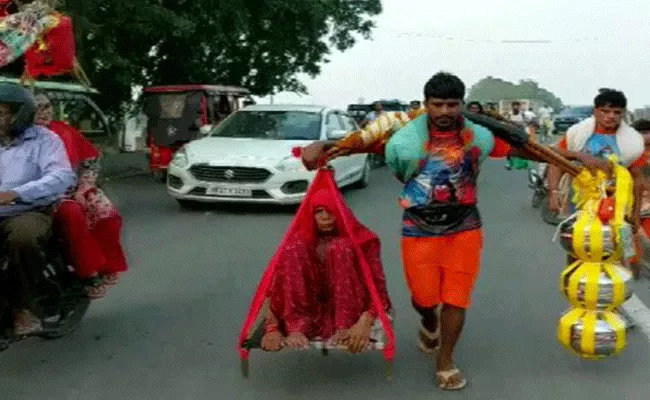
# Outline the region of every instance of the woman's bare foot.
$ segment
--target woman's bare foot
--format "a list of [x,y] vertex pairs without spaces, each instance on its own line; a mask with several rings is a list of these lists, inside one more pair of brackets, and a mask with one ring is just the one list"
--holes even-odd
[[104,284],[110,287],[111,286],[115,286],[119,281],[120,277],[120,273],[113,273],[105,275],[102,278]]
[[262,349],[266,351],[274,352],[282,350],[283,344],[284,339],[282,335],[278,330],[274,332],[270,332],[265,334],[262,339],[261,344]]
[[288,347],[294,349],[304,349],[308,348],[309,344],[309,340],[307,338],[303,333],[299,332],[291,332],[287,337],[285,341],[287,346]]
[[108,286],[102,283],[96,286],[87,286],[86,288],[88,297],[93,300],[98,300],[106,296],[107,293],[109,288]]
[[349,336],[349,330],[345,329],[346,330],[341,330],[336,332],[329,340],[329,343],[334,346],[341,346],[345,345],[345,341]]

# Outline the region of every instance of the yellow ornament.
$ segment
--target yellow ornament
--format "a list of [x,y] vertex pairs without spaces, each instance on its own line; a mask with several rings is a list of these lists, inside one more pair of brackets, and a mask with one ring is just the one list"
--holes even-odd
[[[579,211],[559,229],[562,247],[579,260],[566,268],[560,278],[560,288],[567,298],[576,308],[569,310],[561,318],[557,330],[558,339],[566,348],[586,359],[600,359],[620,353],[626,347],[626,327],[624,321],[614,310],[632,295],[629,283],[631,276],[620,264],[634,252],[631,240],[630,226],[624,219],[631,215],[634,200],[631,175],[627,169],[617,164],[615,157],[610,159],[613,165],[613,179],[608,178],[602,171],[592,174],[585,169],[573,181],[574,196],[573,201]],[[598,215],[600,201],[607,196],[614,200],[614,216],[603,224]]]
[[595,311],[600,310],[614,310],[631,297],[632,291],[630,284],[633,276],[618,263],[602,263],[577,261],[566,268],[561,275],[560,282],[560,289],[573,306]]
[[[598,262],[610,259],[617,252],[615,234],[611,225],[602,223],[595,212],[591,210],[581,210],[569,219],[563,222],[559,227],[559,235],[560,243],[565,250],[574,257],[581,260],[586,261]],[[591,207],[594,205],[590,204],[587,206]]]
[[595,360],[618,354],[626,347],[626,329],[624,321],[618,314],[608,311],[589,311],[582,309],[572,309],[565,313],[561,318],[558,329],[558,339],[564,347],[586,359]]

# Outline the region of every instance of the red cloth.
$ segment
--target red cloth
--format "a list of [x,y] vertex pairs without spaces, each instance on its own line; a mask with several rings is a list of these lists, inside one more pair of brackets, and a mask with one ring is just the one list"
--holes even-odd
[[57,14],[58,24],[45,33],[43,37],[43,49],[38,41],[25,52],[25,72],[27,76],[34,78],[40,76],[52,76],[64,74],[74,70],[75,52],[75,43],[72,23],[69,17]]
[[[348,329],[357,322],[363,312],[368,311],[375,315],[371,300],[356,258],[353,241],[348,235],[344,224],[347,221],[371,271],[373,280],[381,299],[382,309],[387,311],[391,307],[380,257],[380,242],[376,235],[358,221],[347,206],[337,207],[337,199],[330,190],[322,189],[314,193],[308,206],[296,215],[299,224],[294,235],[281,251],[271,289],[269,293],[271,311],[285,329],[286,333],[301,332],[311,339],[316,338],[327,339],[339,330]],[[336,232],[332,236],[322,237],[318,232],[314,218],[316,211],[321,206],[335,217],[337,224]],[[318,245],[322,246],[322,261],[317,255]]]
[[119,215],[112,218],[102,220],[91,229],[87,225],[84,207],[77,201],[66,199],[57,205],[54,216],[57,227],[65,239],[69,261],[75,269],[76,274],[83,279],[88,278],[96,274],[109,274],[126,271],[127,267],[125,259],[120,243],[120,232],[122,220]]
[[87,278],[97,273],[102,274],[109,274],[126,271],[128,267],[120,242],[120,234],[122,223],[122,219],[116,209],[101,190],[96,187],[96,172],[91,170],[84,170],[83,163],[98,158],[101,154],[81,132],[61,121],[52,121],[47,127],[61,138],[73,168],[79,171],[78,187],[68,197],[56,206],[54,216],[58,228],[65,239],[68,247],[68,256],[77,274],[82,278]]
[[78,168],[82,161],[92,159],[98,158],[100,154],[98,150],[94,146],[80,131],[62,121],[51,121],[47,128],[58,135],[62,140],[66,149],[71,165],[74,169]]
[[[386,312],[387,300],[383,300],[380,291],[385,293],[385,288],[378,287],[373,272],[362,247],[370,254],[373,245],[378,245],[379,241],[374,234],[361,225],[353,216],[351,211],[345,206],[345,202],[337,187],[331,170],[322,169],[317,172],[316,176],[277,250],[269,262],[255,293],[239,334],[237,344],[237,350],[242,360],[248,359],[249,351],[242,346],[248,337],[251,329],[256,320],[273,282],[280,263],[289,256],[296,257],[296,253],[288,254],[285,250],[298,233],[302,233],[307,236],[300,236],[305,243],[316,237],[313,230],[302,223],[313,224],[313,205],[334,206],[337,210],[335,215],[342,217],[337,219],[337,226],[341,232],[345,232],[345,237],[352,239],[348,241],[355,255],[356,266],[361,273],[357,275],[362,281],[369,296],[374,312],[380,320],[386,335],[387,341],[383,351],[384,358],[391,361],[394,356],[394,334]],[[351,265],[342,259],[337,262],[337,273],[344,271],[345,267]],[[335,248],[345,247],[344,241],[340,241]],[[329,196],[318,192],[322,190],[327,190]],[[380,253],[376,250],[377,258]]]
[[279,260],[269,295],[270,299],[270,309],[280,324],[285,334],[296,332],[304,333],[309,339],[328,339],[337,331],[349,328],[355,324],[363,312],[371,309],[371,303],[362,278],[357,269],[352,242],[342,237],[333,237],[324,244],[324,262],[317,260],[314,248],[306,243],[303,239],[297,238],[285,247]]
[[0,0],[0,18],[6,17],[9,13],[9,8],[12,4],[14,0]]

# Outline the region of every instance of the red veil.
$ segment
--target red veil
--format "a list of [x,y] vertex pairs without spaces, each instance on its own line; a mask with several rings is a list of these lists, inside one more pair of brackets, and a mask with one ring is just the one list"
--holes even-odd
[[100,154],[98,150],[94,146],[80,131],[62,121],[51,121],[47,128],[59,136],[63,142],[72,167],[77,168],[83,161],[98,158]]
[[364,282],[367,286],[374,310],[380,321],[386,336],[386,343],[383,351],[383,355],[386,361],[392,361],[394,354],[394,333],[387,314],[383,307],[379,293],[373,279],[371,268],[366,260],[364,248],[373,241],[378,240],[377,236],[359,222],[347,206],[333,178],[333,171],[328,169],[319,169],[305,197],[275,253],[270,260],[254,295],[239,335],[237,345],[237,350],[242,361],[247,361],[249,354],[249,350],[243,346],[262,308],[272,281],[280,253],[287,243],[295,235],[299,235],[303,238],[316,240],[313,213],[313,207],[323,206],[335,209],[334,214],[343,218],[336,218],[339,232],[343,232],[352,239]]

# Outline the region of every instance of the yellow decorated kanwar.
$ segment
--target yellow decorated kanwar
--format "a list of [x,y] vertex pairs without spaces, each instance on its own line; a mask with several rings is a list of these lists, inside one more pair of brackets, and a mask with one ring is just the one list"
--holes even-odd
[[561,290],[573,307],[561,317],[558,328],[558,339],[568,349],[586,359],[599,359],[620,353],[626,346],[626,323],[616,311],[631,295],[629,284],[632,276],[623,266],[625,260],[630,257],[633,246],[631,238],[631,227],[625,219],[631,216],[634,201],[631,175],[627,169],[618,165],[613,158],[613,181],[602,172],[593,174],[583,169],[574,180],[574,202],[579,210],[576,214],[560,226],[562,245],[577,260],[569,265],[562,273],[560,279]]

